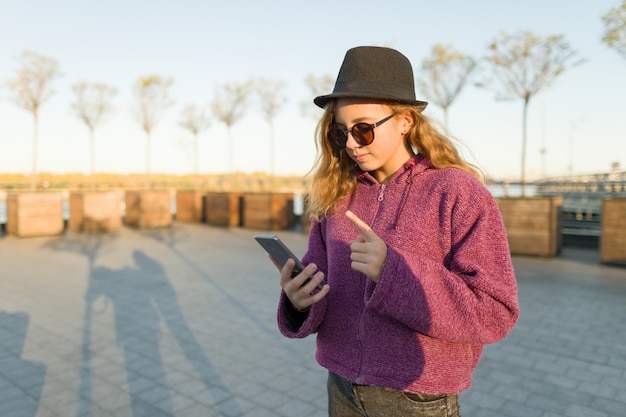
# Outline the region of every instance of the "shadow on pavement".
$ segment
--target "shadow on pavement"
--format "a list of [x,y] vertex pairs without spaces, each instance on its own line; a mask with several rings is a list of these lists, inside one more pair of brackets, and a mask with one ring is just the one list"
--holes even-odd
[[2,403],[3,415],[18,415],[22,417],[35,416],[38,409],[46,374],[46,367],[43,363],[28,361],[21,359],[29,321],[29,315],[23,312],[9,313],[0,311],[0,387]]
[[[86,256],[89,262],[89,282],[85,297],[86,305],[84,314],[80,373],[78,415],[88,416],[93,414],[92,390],[92,327],[94,315],[102,314],[111,307],[115,321],[116,345],[123,353],[132,412],[134,416],[174,414],[170,393],[170,388],[160,350],[161,322],[165,323],[186,357],[200,377],[209,393],[214,396],[216,406],[223,415],[242,415],[241,410],[234,395],[223,382],[195,337],[182,313],[173,287],[161,263],[138,248],[132,252],[133,266],[116,269],[95,265],[95,261],[114,235],[86,235],[74,238],[60,238],[45,245],[52,250],[68,251]],[[146,393],[146,379],[152,381],[150,392]],[[155,405],[150,399],[158,400]],[[223,401],[226,396],[231,401]]]
[[[270,327],[260,319],[256,313],[249,308],[246,304],[241,302],[237,297],[222,286],[208,273],[182,251],[178,249],[177,245],[185,241],[188,236],[184,229],[173,227],[147,230],[142,232],[143,235],[159,242],[167,246],[171,252],[184,262],[200,277],[204,280],[230,303],[259,329],[272,338],[277,332],[276,327]],[[318,369],[316,364],[312,369],[308,364],[302,362],[301,354],[290,345],[286,338],[281,337],[275,340],[280,348],[282,349],[295,360],[301,363],[303,367],[315,371]]]

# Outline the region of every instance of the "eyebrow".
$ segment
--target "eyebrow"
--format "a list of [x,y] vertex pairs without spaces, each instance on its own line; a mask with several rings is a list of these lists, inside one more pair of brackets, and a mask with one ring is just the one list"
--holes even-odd
[[[353,125],[360,123],[365,123],[372,124],[365,121],[368,119],[373,119],[371,120],[377,119],[374,117],[360,117],[356,119],[355,118]],[[335,125],[347,127],[347,125],[343,123],[339,123],[335,117],[334,120]]]

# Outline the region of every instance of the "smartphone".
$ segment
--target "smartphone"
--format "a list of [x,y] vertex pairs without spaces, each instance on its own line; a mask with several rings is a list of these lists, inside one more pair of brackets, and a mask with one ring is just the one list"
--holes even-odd
[[[257,234],[254,238],[267,252],[272,258],[283,267],[289,258],[295,260],[295,265],[292,274],[292,278],[304,270],[304,266],[296,255],[294,255],[290,249],[283,243],[277,235],[269,235]],[[318,290],[323,288],[322,284],[317,285]],[[305,281],[303,285],[309,282],[310,278]]]

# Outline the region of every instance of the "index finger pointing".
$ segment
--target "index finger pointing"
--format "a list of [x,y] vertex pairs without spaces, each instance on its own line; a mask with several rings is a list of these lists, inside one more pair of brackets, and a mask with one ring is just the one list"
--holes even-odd
[[363,235],[368,236],[375,235],[370,226],[359,218],[356,214],[349,210],[345,211],[345,215]]

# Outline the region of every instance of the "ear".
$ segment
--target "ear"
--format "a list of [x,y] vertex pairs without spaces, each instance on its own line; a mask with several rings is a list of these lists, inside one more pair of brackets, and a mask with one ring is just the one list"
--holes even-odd
[[402,133],[404,135],[410,131],[414,124],[415,123],[414,118],[412,113],[408,111],[406,111],[399,115],[398,126],[399,126]]

